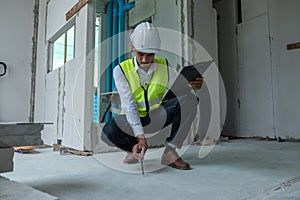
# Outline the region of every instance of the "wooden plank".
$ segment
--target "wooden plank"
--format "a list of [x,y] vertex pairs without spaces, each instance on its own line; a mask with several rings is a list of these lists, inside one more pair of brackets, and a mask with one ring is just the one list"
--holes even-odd
[[33,146],[21,146],[17,147],[13,147],[14,151],[20,153],[33,153],[35,149],[35,147]]
[[60,150],[60,155],[64,155],[73,154],[83,156],[92,156],[93,154],[92,152],[82,151],[81,151],[71,148],[63,146],[60,146],[59,152]]
[[71,18],[78,12],[79,12],[80,9],[84,7],[87,3],[89,3],[90,0],[80,0],[77,4],[70,9],[66,14],[66,19],[67,21]]
[[82,156],[91,156],[94,155],[90,152],[86,152],[77,150],[68,150],[69,153]]
[[300,48],[300,42],[296,43],[288,44],[287,46],[287,50],[291,50]]

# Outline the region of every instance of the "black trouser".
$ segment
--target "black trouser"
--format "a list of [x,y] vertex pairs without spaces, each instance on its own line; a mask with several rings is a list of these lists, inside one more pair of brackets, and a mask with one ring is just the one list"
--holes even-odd
[[[153,133],[158,131],[171,124],[172,124],[171,132],[169,136],[165,141],[171,145],[177,148],[181,148],[184,141],[191,127],[191,125],[196,115],[197,110],[198,100],[194,94],[190,93],[190,94],[176,98],[171,99],[162,103],[160,107],[152,111],[145,117],[140,117],[141,121],[145,134],[149,133]],[[126,118],[126,115],[118,115],[108,121],[103,128],[101,137],[108,145],[117,147],[129,152],[132,152],[132,147],[137,144],[137,140],[134,136],[133,131],[131,127]]]

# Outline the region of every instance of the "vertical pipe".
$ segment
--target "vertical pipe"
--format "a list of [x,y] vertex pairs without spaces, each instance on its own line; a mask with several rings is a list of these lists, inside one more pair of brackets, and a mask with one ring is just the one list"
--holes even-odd
[[[108,11],[109,17],[108,15],[107,32],[109,32],[106,37],[112,39],[112,43],[109,43],[107,50],[107,55],[111,56],[107,60],[107,62],[111,65],[107,65],[106,81],[107,87],[107,92],[114,91],[115,89],[115,84],[113,80],[112,72],[114,67],[125,59],[124,50],[125,52],[125,43],[124,36],[123,32],[125,31],[125,12],[129,10],[134,7],[135,3],[131,3],[125,4],[125,0],[111,0],[108,4]],[[110,114],[106,116],[106,121],[110,118]]]
[[[112,48],[112,70],[118,63],[118,54],[117,56],[118,48],[117,38],[118,28],[118,0],[113,0],[113,25],[112,29],[113,27]],[[113,92],[115,89],[115,84],[112,76],[112,83],[111,88]]]
[[125,37],[124,33],[125,29],[125,14],[128,10],[132,9],[135,5],[135,3],[133,2],[125,4],[125,0],[119,0],[119,45],[118,52],[119,56],[118,61],[119,63],[125,60]]
[[[106,40],[107,44],[106,49],[106,92],[108,92],[112,91],[112,54],[111,56],[112,46],[111,40],[112,32],[112,25],[113,7],[113,2],[111,1],[109,1],[107,5],[107,33]],[[107,121],[110,117],[110,114],[107,114],[106,119]]]
[[118,53],[119,57],[118,58],[118,62],[120,63],[125,60],[124,49],[125,49],[124,45],[124,36],[123,32],[125,31],[125,13],[124,8],[125,0],[119,0],[119,32],[119,44]]
[[112,24],[112,1],[109,1],[107,6],[107,34],[106,39],[107,37],[106,56],[106,92],[110,92],[112,88],[111,89],[112,81],[112,69],[111,65],[112,65],[111,51],[112,47],[111,44],[112,28],[111,30]]

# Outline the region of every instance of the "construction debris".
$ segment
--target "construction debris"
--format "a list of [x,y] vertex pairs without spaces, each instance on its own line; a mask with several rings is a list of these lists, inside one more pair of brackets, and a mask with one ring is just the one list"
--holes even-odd
[[284,140],[280,137],[276,137],[277,142],[283,142]]
[[221,136],[219,140],[219,142],[229,142],[229,137],[225,137]]
[[214,145],[218,143],[218,140],[212,139],[214,138],[206,137],[201,141],[201,145],[203,146],[207,146]]
[[33,146],[21,146],[17,147],[13,147],[14,151],[20,153],[31,153],[35,152],[34,149],[35,151],[35,147]]
[[53,151],[60,151],[61,145],[59,144],[53,144]]
[[266,135],[266,139],[265,137],[266,141],[275,141],[276,140],[278,142],[282,142],[287,141],[285,140],[280,137],[276,137],[275,135],[275,138],[271,138],[267,136]]
[[44,149],[53,147],[50,145],[45,144],[41,145],[35,146],[35,149]]
[[272,139],[268,136],[266,136],[266,141],[271,141]]
[[207,146],[214,145],[218,143],[218,140],[215,140],[209,137],[206,137],[201,140],[199,138],[192,143],[192,145],[198,145]]
[[59,150],[60,151],[60,155],[64,155],[73,154],[83,156],[91,156],[94,154],[91,152],[85,151],[81,151],[74,149],[63,146],[61,146]]
[[83,156],[89,156],[94,155],[90,152],[88,152],[76,150],[70,150],[69,148],[68,152],[70,152],[72,154]]

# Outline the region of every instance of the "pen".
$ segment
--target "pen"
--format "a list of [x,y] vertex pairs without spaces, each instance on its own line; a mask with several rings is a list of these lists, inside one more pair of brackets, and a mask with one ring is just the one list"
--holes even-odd
[[141,162],[142,174],[144,177],[144,169],[143,164],[143,160],[141,158]]
[[141,156],[141,152],[142,150],[140,147],[139,152],[141,164],[142,174],[144,177],[144,170],[143,161]]

